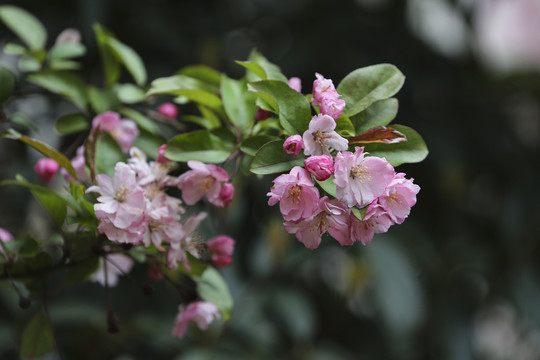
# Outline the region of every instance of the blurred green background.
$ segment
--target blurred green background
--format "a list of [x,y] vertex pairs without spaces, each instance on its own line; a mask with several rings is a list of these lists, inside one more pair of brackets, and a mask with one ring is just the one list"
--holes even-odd
[[[286,75],[301,77],[304,93],[310,92],[316,71],[337,83],[353,69],[379,63],[394,63],[406,76],[406,83],[397,96],[401,105],[395,122],[415,128],[424,138],[431,152],[425,162],[398,167],[422,187],[416,204],[406,222],[375,238],[371,245],[341,248],[338,243],[326,237],[321,247],[312,252],[283,231],[278,208],[265,205],[272,178],[245,177],[234,179],[238,194],[228,210],[212,210],[212,231],[232,235],[237,241],[234,265],[223,271],[235,300],[235,310],[228,324],[216,324],[203,333],[192,327],[185,340],[172,339],[170,332],[179,299],[167,284],[157,283],[153,297],[143,296],[137,283],[126,278],[112,292],[112,302],[119,318],[120,333],[112,335],[106,332],[105,291],[97,284],[80,285],[57,294],[48,305],[64,359],[447,359],[540,359],[540,210],[538,194],[540,183],[540,85],[538,53],[540,35],[529,26],[525,44],[534,59],[523,66],[497,62],[497,53],[484,44],[486,31],[501,31],[495,26],[486,28],[479,12],[505,1],[385,0],[328,1],[320,0],[182,0],[19,0],[10,2],[36,15],[47,26],[50,43],[66,27],[78,28],[89,51],[84,60],[84,78],[99,85],[101,78],[100,63],[91,24],[100,22],[143,57],[150,79],[168,75],[185,66],[202,62],[239,79],[244,71],[233,60],[244,60],[254,47],[279,66]],[[20,310],[12,290],[0,289],[0,359],[17,359],[18,339],[33,310]],[[36,225],[36,206],[25,191],[0,189],[0,226],[14,232]],[[0,179],[11,178],[17,171],[32,177],[32,153],[19,143],[0,141]],[[58,142],[49,128],[61,109],[35,100],[22,110],[40,125],[39,137]],[[137,281],[148,282],[145,267],[132,273]],[[13,40],[13,35],[2,25],[0,41]],[[540,15],[526,11],[528,21],[540,23]],[[522,56],[510,44],[501,46],[512,50],[509,60]],[[509,33],[514,25],[499,24]]]

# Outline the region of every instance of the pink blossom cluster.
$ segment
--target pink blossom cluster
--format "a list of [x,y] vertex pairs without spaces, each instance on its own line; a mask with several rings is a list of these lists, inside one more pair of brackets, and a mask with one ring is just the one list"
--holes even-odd
[[346,105],[345,101],[341,99],[334,86],[332,80],[326,79],[320,74],[316,73],[316,79],[313,84],[313,93],[312,104],[315,106],[319,106],[320,114],[328,115],[335,119],[339,118]]
[[190,322],[194,323],[202,330],[206,330],[211,322],[220,317],[219,309],[212,303],[207,301],[196,301],[191,303],[186,306],[182,305],[179,306],[179,311],[174,323],[172,331],[172,336],[179,338],[181,338],[186,334],[188,326]]
[[228,180],[228,175],[221,167],[196,162],[189,165],[193,168],[178,177],[168,176],[170,166],[162,152],[160,161],[147,161],[146,155],[136,147],[132,147],[129,152],[130,156],[127,163],[119,162],[115,165],[114,174],[112,178],[105,174],[96,175],[97,185],[89,187],[86,192],[99,193],[94,209],[96,216],[100,221],[98,231],[106,235],[109,240],[117,243],[150,246],[167,253],[167,262],[169,267],[176,268],[180,262],[189,272],[188,252],[196,258],[200,258],[200,250],[205,247],[196,240],[195,233],[199,224],[206,218],[206,213],[202,212],[191,216],[181,224],[180,219],[185,210],[181,200],[168,195],[165,191],[168,186],[178,186],[182,191],[184,202],[190,206],[206,195],[216,206],[226,206],[231,200],[235,190],[230,183],[220,183]]
[[[339,100],[339,115],[345,106],[340,99],[331,81],[318,74],[313,89],[313,104],[321,106],[321,113],[312,118],[307,129],[302,135],[293,135],[286,139],[283,145],[284,152],[297,156],[302,149],[308,157],[304,161],[304,167],[296,166],[289,173],[278,176],[270,190],[268,204],[272,206],[279,202],[280,210],[284,220],[284,227],[287,232],[296,234],[297,239],[310,249],[316,249],[320,244],[323,234],[328,233],[342,245],[352,245],[356,240],[365,245],[370,243],[375,233],[382,233],[387,231],[391,225],[402,223],[409,214],[411,208],[416,202],[416,196],[421,188],[410,179],[406,179],[404,173],[396,173],[392,165],[386,159],[367,155],[363,147],[355,147],[355,153],[348,151],[348,141],[335,131],[337,112],[329,114],[323,113],[324,103]],[[330,179],[336,190],[334,199],[321,195],[313,179],[321,182]]]

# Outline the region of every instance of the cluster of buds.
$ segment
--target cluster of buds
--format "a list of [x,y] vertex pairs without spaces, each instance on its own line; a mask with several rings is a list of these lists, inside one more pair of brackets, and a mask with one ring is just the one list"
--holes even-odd
[[[391,225],[402,223],[409,214],[411,208],[416,202],[416,196],[421,188],[410,179],[406,179],[404,173],[396,173],[392,165],[383,158],[368,156],[363,147],[355,147],[355,153],[348,151],[348,141],[335,131],[336,123],[334,119],[340,116],[345,104],[335,89],[332,81],[317,74],[313,87],[313,104],[318,107],[321,113],[313,117],[303,135],[293,135],[284,142],[283,148],[286,153],[298,155],[303,148],[305,156],[304,167],[296,166],[289,173],[278,176],[270,190],[268,204],[273,205],[280,203],[280,210],[284,220],[284,227],[287,232],[296,234],[297,239],[310,249],[315,249],[320,245],[323,233],[328,233],[342,245],[352,245],[356,240],[365,245],[370,243],[375,233],[382,233],[387,231]],[[312,180],[323,181],[330,179],[332,175],[336,190],[335,198],[331,199],[327,196],[320,196],[319,189]],[[364,213],[361,219],[357,214]]]

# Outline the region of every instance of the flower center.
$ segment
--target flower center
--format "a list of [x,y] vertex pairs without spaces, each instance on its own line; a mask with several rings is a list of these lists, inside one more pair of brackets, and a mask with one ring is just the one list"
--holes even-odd
[[400,195],[397,191],[388,196],[388,202],[390,205],[394,205],[394,203],[399,204],[401,205],[402,203],[401,197],[402,199],[401,193]]
[[205,192],[207,192],[213,184],[215,180],[216,179],[211,176],[208,176],[208,177],[201,181],[200,184],[200,188]]
[[298,204],[301,202],[300,196],[302,192],[302,189],[300,185],[294,185],[289,189],[287,198],[291,203]]
[[126,197],[127,189],[124,187],[122,186],[115,192],[114,199],[117,201],[121,203],[121,202],[125,201]]
[[359,178],[357,179],[361,182],[360,183],[364,184],[364,181],[370,182],[371,180],[371,176],[366,166],[362,164],[355,166],[351,168],[350,175],[351,178],[354,179]]
[[322,131],[318,130],[312,133],[315,142],[319,144],[321,146],[326,146],[327,142],[327,138],[328,139],[331,137],[324,132],[320,132]]
[[330,227],[329,221],[328,221],[327,217],[327,213],[323,210],[321,213],[316,216],[311,226],[312,231],[318,231],[321,235],[328,231]]

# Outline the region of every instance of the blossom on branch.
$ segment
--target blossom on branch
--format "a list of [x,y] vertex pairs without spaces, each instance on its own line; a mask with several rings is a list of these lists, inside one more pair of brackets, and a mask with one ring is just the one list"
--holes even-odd
[[330,155],[330,147],[338,151],[343,151],[348,149],[348,140],[342,137],[336,132],[334,130],[336,126],[336,122],[331,116],[320,114],[313,117],[309,124],[309,128],[303,133],[304,155]]
[[171,335],[177,338],[181,338],[186,334],[189,322],[193,322],[202,330],[206,330],[211,322],[220,317],[219,309],[214,304],[207,301],[196,301],[186,306],[180,305],[178,309],[179,311],[174,323]]
[[[227,206],[228,202],[224,201],[226,194],[223,194],[224,197],[220,197],[222,190],[223,182],[227,182],[229,179],[227,172],[222,168],[216,165],[210,164],[205,164],[199,161],[193,160],[187,163],[191,169],[178,177],[178,186],[182,192],[182,197],[185,203],[189,205],[193,205],[200,200],[206,195],[207,199],[216,206]],[[228,190],[230,193],[230,185]]]

